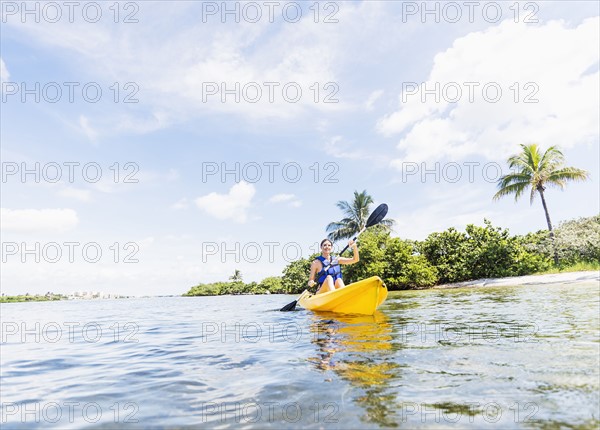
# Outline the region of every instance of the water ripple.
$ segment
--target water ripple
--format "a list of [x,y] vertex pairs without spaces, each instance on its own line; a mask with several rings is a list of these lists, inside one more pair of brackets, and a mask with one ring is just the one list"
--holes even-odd
[[[384,428],[401,426],[415,428],[598,427],[600,348],[599,288],[597,282],[564,285],[394,292],[375,316],[318,315],[304,310],[282,313],[275,310],[294,299],[289,296],[247,296],[1,304],[3,334],[1,370],[3,428],[146,428],[284,428]],[[13,332],[24,325],[28,333]]]

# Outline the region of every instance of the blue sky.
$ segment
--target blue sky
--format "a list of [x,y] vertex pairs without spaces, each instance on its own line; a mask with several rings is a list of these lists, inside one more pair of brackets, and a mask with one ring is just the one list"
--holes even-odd
[[[2,97],[1,110],[3,293],[92,291],[137,295],[180,294],[199,281],[225,280],[237,268],[248,282],[279,274],[288,261],[314,252],[328,222],[342,218],[334,202],[351,199],[353,191],[366,189],[378,203],[386,202],[396,223],[395,236],[423,240],[429,233],[488,219],[516,234],[546,228],[540,201],[492,200],[496,179],[519,144],[560,145],[569,164],[588,170],[592,180],[548,190],[547,199],[553,222],[599,213],[599,7],[597,2],[482,2],[471,10],[463,3],[428,2],[430,13],[421,9],[423,2],[275,2],[272,11],[265,2],[237,3],[239,12],[222,15],[222,2],[120,2],[118,17],[112,3],[100,3],[101,16],[86,2],[71,12],[64,3],[30,3],[32,13],[23,13],[21,1],[2,3],[1,52]],[[23,168],[35,171],[39,162],[39,172],[21,176]],[[103,254],[94,262],[97,247]]]

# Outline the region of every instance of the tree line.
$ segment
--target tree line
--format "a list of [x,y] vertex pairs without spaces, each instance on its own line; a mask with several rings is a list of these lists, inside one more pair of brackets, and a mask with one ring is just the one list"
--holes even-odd
[[[516,201],[529,190],[530,204],[534,202],[536,195],[540,195],[548,229],[521,236],[511,236],[508,230],[493,226],[490,221],[484,220],[484,226],[468,225],[463,233],[452,227],[441,233],[432,233],[423,241],[412,241],[389,236],[395,221],[387,220],[365,232],[360,239],[359,246],[361,259],[359,263],[343,267],[346,284],[374,275],[380,276],[390,290],[426,288],[437,284],[486,278],[524,275],[581,264],[586,268],[598,268],[600,264],[600,215],[565,222],[553,229],[545,196],[546,187],[564,188],[568,181],[583,181],[589,178],[589,173],[576,167],[564,167],[564,154],[554,145],[543,152],[537,144],[521,145],[521,152],[510,157],[507,162],[512,172],[499,178],[494,200],[514,194]],[[295,294],[304,291],[311,262],[320,254],[315,254],[286,265],[281,276],[269,277],[258,283],[244,283],[240,272],[236,270],[230,281],[196,285],[184,295],[192,296],[201,295],[279,293]],[[327,225],[328,238],[333,241],[349,238],[364,227],[374,200],[366,191],[355,191],[353,201],[338,201],[337,206],[343,213],[343,219]]]
[[[484,220],[484,226],[468,225],[463,232],[452,227],[442,232],[431,233],[424,241],[413,241],[390,236],[390,232],[376,225],[362,234],[359,243],[361,260],[354,265],[344,266],[343,271],[346,284],[376,275],[382,278],[389,290],[420,289],[440,284],[473,280],[478,279],[527,275],[547,271],[553,268],[562,269],[579,265],[581,269],[600,270],[600,215],[563,222],[554,231],[554,240],[550,239],[547,229],[524,235],[511,235],[508,229],[494,226],[489,220]],[[233,294],[299,294],[305,289],[311,262],[320,254],[315,254],[290,263],[285,267],[281,276],[268,277],[259,282],[244,283],[238,270],[236,280],[198,285],[191,288],[185,296]],[[555,252],[559,257],[559,267],[554,264]]]

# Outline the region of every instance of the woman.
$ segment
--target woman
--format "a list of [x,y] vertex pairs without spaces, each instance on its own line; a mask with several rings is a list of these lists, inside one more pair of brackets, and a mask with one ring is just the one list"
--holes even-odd
[[[334,258],[331,256],[332,246],[332,242],[325,238],[320,244],[322,255],[318,257],[313,262],[311,266],[310,275],[308,283],[309,287],[319,284],[319,288],[316,293],[317,294],[335,290],[345,286],[342,277],[341,269],[340,265],[353,264],[359,261],[359,255],[356,243],[352,239],[347,243],[353,249],[353,258],[348,258],[340,257]],[[315,276],[318,276],[316,283]]]

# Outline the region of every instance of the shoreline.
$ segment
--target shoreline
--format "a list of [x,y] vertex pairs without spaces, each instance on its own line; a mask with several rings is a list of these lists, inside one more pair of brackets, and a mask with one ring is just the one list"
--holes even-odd
[[552,284],[568,282],[578,282],[593,281],[600,282],[600,271],[581,271],[577,272],[570,272],[551,274],[533,275],[499,278],[487,278],[469,281],[436,285],[430,289],[471,288],[493,286],[525,286],[533,284],[539,285]]
[[[538,285],[548,285],[560,283],[590,282],[594,281],[600,283],[600,270],[596,271],[589,271],[567,272],[552,274],[529,275],[499,278],[485,278],[476,280],[442,284],[419,290],[468,288],[517,286]],[[65,298],[54,298],[50,299],[44,296],[29,296],[27,300],[4,300],[7,298],[25,297],[21,295],[16,296],[6,296],[0,303],[4,304],[9,303],[39,302],[82,301],[89,301],[87,300],[69,300]],[[182,295],[172,295],[166,296],[121,297],[117,300],[161,297],[185,297]],[[205,295],[203,296],[189,296],[192,297],[216,297],[221,295]],[[252,295],[275,294],[276,293],[264,293],[262,294],[249,294]],[[416,290],[392,290],[395,291],[418,291]],[[96,300],[112,300],[110,299],[93,299]]]

